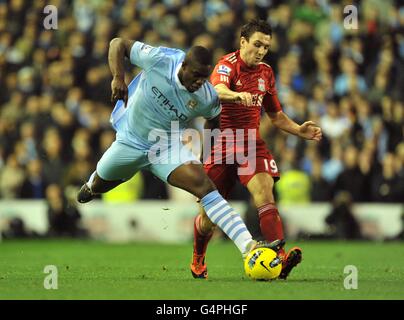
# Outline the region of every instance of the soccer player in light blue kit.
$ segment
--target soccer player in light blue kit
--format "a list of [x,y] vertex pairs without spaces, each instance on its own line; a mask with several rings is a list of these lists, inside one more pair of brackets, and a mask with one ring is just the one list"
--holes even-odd
[[[212,55],[206,48],[198,46],[192,47],[186,54],[180,50],[162,47],[153,47],[138,41],[115,38],[110,43],[108,60],[113,77],[111,85],[112,99],[116,104],[111,116],[111,122],[117,133],[116,139],[97,164],[96,170],[81,188],[77,196],[79,203],[85,203],[93,199],[94,195],[106,192],[129,179],[141,169],[148,170],[163,181],[187,191],[199,198],[209,218],[223,230],[236,245],[244,257],[253,248],[274,245],[254,241],[241,218],[222,197],[206,174],[199,160],[180,141],[181,131],[186,128],[190,120],[201,116],[211,121],[217,121],[221,108],[215,89],[207,80],[212,70]],[[126,56],[132,63],[142,68],[142,72],[127,87],[124,81],[124,60]],[[177,154],[176,150],[181,150],[181,156]]]

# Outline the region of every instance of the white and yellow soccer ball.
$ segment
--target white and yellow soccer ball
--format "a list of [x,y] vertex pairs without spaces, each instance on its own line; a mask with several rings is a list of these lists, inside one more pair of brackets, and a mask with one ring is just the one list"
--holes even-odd
[[267,248],[259,248],[251,251],[247,256],[244,261],[244,267],[246,275],[250,278],[254,280],[258,280],[267,281],[275,279],[280,275],[282,268],[282,262],[275,251],[271,249]]

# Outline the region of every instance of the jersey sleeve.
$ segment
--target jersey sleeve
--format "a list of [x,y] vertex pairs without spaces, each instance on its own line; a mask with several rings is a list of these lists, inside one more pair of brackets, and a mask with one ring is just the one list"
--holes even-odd
[[263,106],[266,112],[275,113],[283,110],[277,95],[275,76],[273,72],[272,68],[269,67],[268,72],[268,82],[269,87],[265,94],[263,102]]
[[206,117],[206,119],[210,120],[220,115],[221,111],[222,108],[218,96],[213,103],[212,103],[209,116]]
[[274,96],[276,96],[277,95],[276,82],[274,73],[272,69],[272,67],[269,71],[268,77],[269,79],[269,89],[267,91],[268,94]]
[[233,69],[234,67],[232,64],[225,62],[222,59],[215,67],[212,73],[211,78],[211,82],[213,86],[215,86],[219,84],[224,84],[228,87],[230,87],[231,79],[231,78],[234,73]]
[[145,70],[150,69],[162,56],[160,48],[153,47],[142,42],[136,41],[133,45],[130,52],[130,59],[131,63],[140,67]]
[[282,108],[278,98],[276,94],[274,96],[268,93],[264,95],[263,106],[266,112],[275,113],[283,110],[282,109]]
[[202,115],[205,119],[210,120],[220,115],[222,107],[218,96],[217,96],[216,92],[212,86],[212,89],[210,90],[211,98],[211,102],[204,111],[203,115]]

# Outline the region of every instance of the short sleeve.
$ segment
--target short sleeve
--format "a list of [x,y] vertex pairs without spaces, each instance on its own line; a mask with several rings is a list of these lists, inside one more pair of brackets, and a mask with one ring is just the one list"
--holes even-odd
[[266,111],[267,112],[276,113],[280,111],[282,111],[282,107],[276,94],[275,95],[267,94],[269,93],[265,94],[263,102],[263,106]]
[[273,96],[277,95],[276,83],[275,76],[273,72],[272,68],[270,69],[269,78],[269,89],[267,91],[268,94]]
[[215,67],[212,73],[211,78],[211,82],[213,86],[215,86],[219,84],[224,84],[228,87],[230,87],[230,85],[231,81],[230,81],[233,71],[234,66],[229,63],[223,62],[225,61],[220,61]]
[[133,45],[130,52],[130,59],[131,63],[140,67],[145,70],[151,68],[161,58],[160,49],[146,44],[142,42],[136,41]]
[[210,120],[220,115],[221,111],[221,105],[218,97],[216,97],[213,102],[210,106],[210,108],[205,116],[204,115],[205,119],[206,119]]

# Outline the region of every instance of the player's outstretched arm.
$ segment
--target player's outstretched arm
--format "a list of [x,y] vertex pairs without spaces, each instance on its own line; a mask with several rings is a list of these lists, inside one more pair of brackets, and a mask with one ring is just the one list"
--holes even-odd
[[111,92],[112,90],[111,99],[112,103],[114,103],[118,100],[123,100],[126,106],[128,98],[128,89],[125,83],[124,78],[124,61],[125,57],[130,58],[130,51],[135,41],[119,38],[114,38],[110,43],[109,48],[108,59],[109,65],[113,78],[111,85]]
[[215,86],[215,89],[218,94],[220,101],[226,103],[232,103],[239,102],[247,106],[251,106],[252,104],[252,97],[251,93],[247,92],[236,92],[229,89],[225,84],[221,83]]
[[280,111],[275,113],[273,112],[267,112],[272,121],[275,126],[287,132],[308,140],[320,141],[322,137],[322,132],[321,128],[317,126],[313,121],[307,121],[300,125],[299,125],[291,119],[290,119],[284,112]]

